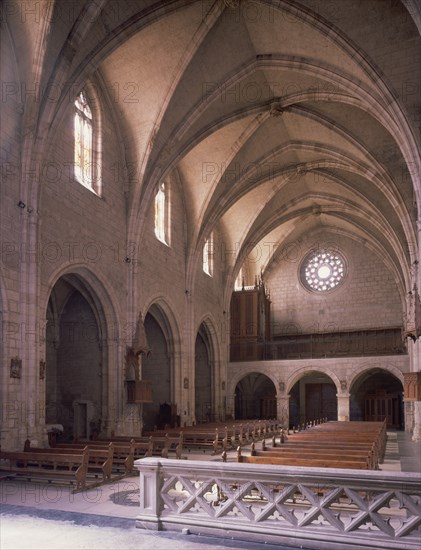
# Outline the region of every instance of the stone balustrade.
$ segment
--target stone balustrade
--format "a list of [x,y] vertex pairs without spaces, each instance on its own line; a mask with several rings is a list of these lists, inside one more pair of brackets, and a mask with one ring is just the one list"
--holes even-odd
[[136,461],[135,465],[140,475],[140,510],[136,520],[136,527],[151,530],[181,530],[185,533],[218,536],[240,540],[333,550],[342,549],[371,548],[419,550],[421,540],[421,474],[384,471],[362,471],[263,465],[252,465],[230,462],[163,459],[150,457]]

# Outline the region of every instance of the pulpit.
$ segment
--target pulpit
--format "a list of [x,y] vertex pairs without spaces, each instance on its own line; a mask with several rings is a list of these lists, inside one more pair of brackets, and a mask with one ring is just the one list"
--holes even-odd
[[141,403],[153,403],[152,394],[152,382],[149,380],[131,380],[126,382],[127,390],[127,402],[140,404]]

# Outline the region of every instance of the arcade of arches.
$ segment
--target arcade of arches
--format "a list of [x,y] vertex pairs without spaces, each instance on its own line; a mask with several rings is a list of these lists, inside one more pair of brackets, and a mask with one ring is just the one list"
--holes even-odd
[[0,281],[1,449],[20,449],[27,438],[42,446],[54,432],[65,440],[115,434],[129,435],[167,425],[179,426],[238,418],[277,418],[287,427],[320,417],[343,420],[386,420],[390,428],[408,431],[414,440],[421,440],[421,274],[420,47],[421,7],[414,0],[282,0],[118,1],[6,0],[1,19],[1,62],[2,94],[0,218],[1,242]]
[[[311,420],[319,419],[338,420],[338,395],[344,387],[338,388],[328,375],[315,370],[306,372],[299,380],[292,385],[288,396],[283,401],[283,407],[278,416],[276,387],[270,378],[264,374],[252,373],[245,375],[236,386],[235,393],[235,417],[239,419],[258,418],[280,418],[285,426],[292,428],[300,426]],[[352,389],[346,398],[350,402],[347,406],[348,414],[341,419],[356,420],[377,421],[386,419],[388,428],[403,429],[404,425],[404,389],[401,381],[393,375],[379,368],[365,370],[354,383]]]

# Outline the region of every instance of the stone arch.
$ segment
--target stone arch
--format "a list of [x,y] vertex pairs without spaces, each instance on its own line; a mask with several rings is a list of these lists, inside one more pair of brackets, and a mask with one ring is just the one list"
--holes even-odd
[[65,428],[63,437],[70,438],[77,437],[86,439],[107,431],[113,425],[122,406],[123,366],[119,352],[119,343],[123,337],[114,303],[104,283],[86,267],[78,266],[69,267],[55,273],[43,295],[46,320],[44,348],[42,354],[45,359],[45,378],[43,388],[47,424],[62,424]]
[[211,344],[211,352],[214,360],[216,361],[220,360],[220,340],[216,328],[216,324],[213,318],[209,315],[204,315],[199,321],[197,326],[199,327],[197,330],[201,327],[205,330]]
[[277,387],[280,381],[274,376],[272,372],[267,372],[267,367],[256,364],[246,371],[242,371],[230,376],[229,384],[227,389],[228,393],[235,394],[235,389],[239,382],[246,376],[251,373],[263,374],[264,375],[271,380],[275,387]]
[[275,382],[267,374],[256,369],[252,369],[249,373],[244,373],[235,385],[235,419],[242,419],[265,418],[269,419],[277,417],[277,405],[276,403],[277,391]]
[[377,369],[386,371],[397,378],[403,385],[404,383],[404,377],[402,372],[399,368],[384,362],[379,363],[362,365],[353,370],[353,375],[349,382],[349,387],[351,392],[354,385],[359,378],[365,373],[374,369]]
[[301,425],[307,422],[325,418],[329,420],[337,420],[338,416],[338,407],[337,396],[340,390],[340,382],[336,375],[327,368],[321,366],[316,368],[312,367],[311,368],[305,367],[294,373],[287,383],[287,392],[289,396],[289,422],[290,426],[296,426]]
[[202,320],[197,329],[194,346],[194,416],[196,422],[209,422],[217,418],[216,395],[217,380],[215,375],[217,371],[216,365],[217,349],[214,336],[214,328],[210,319],[206,317]]
[[338,393],[341,391],[341,384],[339,379],[337,375],[330,369],[324,366],[319,366],[315,367],[311,366],[306,366],[294,372],[292,376],[287,380],[286,387],[286,393],[289,393],[294,385],[304,376],[316,372],[320,372],[331,378],[335,385]]
[[147,313],[153,314],[164,333],[174,353],[179,353],[180,351],[181,337],[179,328],[180,326],[180,321],[177,317],[176,313],[176,309],[172,304],[168,302],[167,298],[161,295],[157,295],[152,298],[147,305],[143,307],[144,315],[141,316],[144,320]]
[[171,307],[163,297],[156,297],[146,308],[143,316],[146,337],[151,354],[141,356],[141,378],[150,381],[152,389],[152,402],[143,405],[143,412],[144,430],[152,429],[155,425],[159,428],[168,425],[174,426],[180,423],[179,417],[181,406],[181,394],[178,387],[181,367],[180,363],[181,345],[179,330],[179,325]]
[[350,385],[350,420],[359,421],[363,420],[370,421],[382,421],[386,419],[387,427],[393,429],[402,429],[405,423],[404,414],[403,392],[404,388],[403,383],[403,376],[401,372],[393,366],[373,364],[364,368],[359,369],[359,372],[355,374]]

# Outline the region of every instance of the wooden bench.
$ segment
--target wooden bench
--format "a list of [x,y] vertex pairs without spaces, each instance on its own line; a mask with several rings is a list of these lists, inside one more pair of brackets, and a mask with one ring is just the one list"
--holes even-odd
[[[87,481],[91,473],[96,479],[99,472],[102,476],[102,482],[111,481],[112,468],[113,464],[114,447],[112,443],[107,444],[109,445],[103,447],[86,445],[89,451],[89,455],[87,475]],[[32,447],[29,440],[26,440],[24,446],[24,452],[39,453],[61,454],[72,453],[79,454],[81,447],[51,448]]]
[[318,453],[324,450],[329,451],[338,455],[345,454],[349,456],[356,452],[364,454],[369,457],[369,469],[378,469],[379,463],[379,453],[376,445],[375,438],[369,438],[369,440],[350,440],[346,437],[341,437],[337,433],[334,437],[324,438],[320,438],[313,433],[309,433],[305,436],[299,437],[295,434],[290,438],[282,429],[278,437],[273,436],[271,442],[271,447],[267,447],[265,439],[262,442],[262,450],[271,449],[291,449],[298,455],[302,453],[310,453],[313,451]]
[[[262,442],[262,449],[257,451],[253,440],[250,456],[241,455],[241,445],[237,449],[237,461],[255,463],[317,467],[347,468],[358,469],[377,469],[385,447],[386,431],[385,422],[370,423],[366,422],[338,422],[307,423],[299,432],[280,431],[272,436],[272,446],[268,447],[264,438]],[[264,430],[257,434],[258,436],[268,432]],[[226,461],[226,452],[222,458]]]
[[217,451],[218,445],[218,430],[212,430],[208,431],[204,430],[183,430],[183,445],[189,452],[193,449],[198,449],[203,451],[210,450],[214,453],[218,452]]
[[312,456],[319,455],[323,453],[335,456],[343,456],[347,457],[362,456],[367,457],[368,461],[368,468],[373,470],[378,469],[379,464],[377,454],[375,450],[374,444],[348,444],[343,442],[335,443],[306,443],[302,444],[298,443],[287,443],[273,447],[274,446],[266,446],[266,442],[262,441],[262,452],[272,452],[277,453],[281,452],[289,456]]
[[174,455],[176,459],[182,459],[183,441],[183,436],[181,433],[178,435],[169,435],[168,433],[163,436],[157,436],[151,435],[151,439],[153,447],[152,454],[154,456],[160,456],[163,458],[169,458],[170,455]]
[[249,430],[241,424],[236,425],[221,425],[217,427],[207,427],[203,425],[195,427],[186,427],[182,429],[184,446],[190,450],[195,449],[204,450],[202,451],[211,450],[213,454],[232,448],[236,448],[239,445],[244,445],[251,441],[253,437],[249,434]]
[[215,452],[247,444],[265,437],[269,437],[278,430],[278,420],[252,420],[254,421],[240,420],[242,421],[218,422],[212,422],[201,424],[186,426],[182,428],[167,428],[164,430],[155,430],[144,434],[155,438],[167,435],[172,436],[178,436],[181,430],[183,437],[183,443],[184,447],[190,450],[194,448],[205,450],[209,449]]
[[363,461],[365,465],[365,469],[376,469],[374,463],[372,449],[368,447],[361,449],[350,448],[310,447],[302,447],[298,445],[274,447],[267,447],[263,444],[261,450],[255,450],[255,444],[251,444],[251,456],[270,456],[284,458],[300,458],[312,460],[327,459],[332,460],[359,461]]
[[89,456],[89,451],[86,446],[77,453],[30,452],[24,451],[19,452],[7,451],[0,451],[0,466],[2,461],[6,464],[3,469],[29,481],[46,481],[49,483],[68,484],[72,486],[74,492],[84,489],[86,486],[86,479],[88,470]]
[[136,459],[143,458],[147,456],[160,456],[167,459],[170,455],[174,455],[178,459],[182,458],[183,442],[182,434],[175,435],[163,434],[157,435],[150,435],[138,437],[122,436],[114,436],[112,440],[115,445],[121,445],[129,442],[133,442],[134,448],[134,458]]
[[207,428],[203,426],[195,427],[183,428],[182,432],[183,436],[183,441],[184,447],[190,451],[194,449],[202,450],[204,452],[209,449],[213,454],[232,448],[233,443],[235,436],[235,431],[225,426],[222,428]]
[[85,442],[57,443],[52,449],[79,449],[86,446],[90,449],[106,449],[111,442],[113,446],[112,473],[114,478],[117,476],[131,475],[134,470],[134,456],[135,444],[134,440],[126,442],[120,441],[105,441],[91,440],[93,441]]
[[325,468],[356,469],[367,469],[367,460],[361,459],[357,459],[347,460],[339,458],[322,457],[312,458],[289,457],[260,455],[241,455],[241,448],[239,447],[237,451],[237,462],[242,463],[263,464],[310,467]]
[[95,440],[94,444],[101,444],[98,442],[104,443],[111,442],[115,445],[124,445],[133,442],[134,450],[134,460],[138,459],[151,456],[153,455],[153,442],[151,437],[143,437],[139,438],[120,436],[116,436],[111,439],[101,439]]
[[[385,422],[347,422],[336,421],[317,424],[312,423],[303,430],[293,432],[281,430],[277,436],[273,436],[271,450],[280,449],[284,450],[284,455],[305,457],[311,454],[319,456],[325,451],[325,454],[349,457],[361,456],[368,457],[368,469],[377,469],[384,453],[386,434],[386,427]],[[262,442],[262,451],[267,451],[266,441]]]

